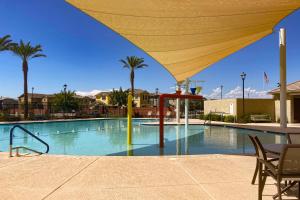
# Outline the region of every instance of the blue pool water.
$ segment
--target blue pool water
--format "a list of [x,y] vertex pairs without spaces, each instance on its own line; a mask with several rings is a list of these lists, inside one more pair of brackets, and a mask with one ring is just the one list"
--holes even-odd
[[[215,126],[190,125],[186,134],[184,130],[184,126],[170,125],[165,127],[165,147],[163,150],[159,148],[159,133],[158,126],[148,125],[143,125],[143,123],[154,121],[152,120],[143,120],[135,119],[133,123],[133,141],[132,150],[128,151],[126,129],[127,131],[127,123],[126,119],[107,119],[103,120],[72,121],[60,122],[38,123],[23,124],[22,126],[34,133],[49,144],[50,148],[50,154],[83,155],[129,155],[167,155],[202,154],[211,154],[215,153],[230,154],[241,154],[255,152],[247,135],[248,134],[258,135],[263,143],[285,143],[285,137],[281,135],[249,130]],[[14,137],[14,146],[26,146],[42,151],[45,147],[29,136],[23,134],[20,130],[16,130]],[[14,125],[0,125],[0,151],[8,151],[10,128]]]

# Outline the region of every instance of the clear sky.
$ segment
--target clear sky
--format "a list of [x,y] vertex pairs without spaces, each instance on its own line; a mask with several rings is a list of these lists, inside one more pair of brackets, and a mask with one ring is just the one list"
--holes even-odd
[[[144,57],[146,62],[150,67],[137,71],[135,82],[136,88],[142,88],[153,92],[157,87],[163,92],[170,92],[175,81],[165,69],[149,56],[115,33],[68,4],[63,0],[0,0],[0,37],[10,34],[15,41],[23,40],[42,45],[47,58],[39,58],[32,60],[29,64],[29,88],[34,87],[36,93],[54,93],[60,91],[66,82],[71,90],[81,91],[104,90],[121,87],[129,88],[129,71],[122,68],[119,60],[129,55]],[[247,74],[245,85],[252,91],[251,96],[263,96],[265,91],[275,87],[279,79],[279,62],[278,33],[279,27],[285,27],[287,31],[287,78],[288,82],[300,80],[300,11],[296,11],[277,25],[274,33],[215,64],[192,78],[199,80],[205,80],[203,93],[211,96],[218,95],[220,85],[224,86],[224,94],[231,95],[240,95],[240,91],[237,87],[241,85],[240,73],[244,70]],[[0,53],[0,96],[16,97],[22,93],[23,81],[21,66],[21,60],[10,53]],[[269,85],[263,86],[263,71],[268,74],[270,81]]]

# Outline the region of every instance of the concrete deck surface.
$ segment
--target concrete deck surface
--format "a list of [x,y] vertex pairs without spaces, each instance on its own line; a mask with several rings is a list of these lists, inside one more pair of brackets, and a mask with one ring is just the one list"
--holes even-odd
[[[257,185],[251,185],[250,182],[253,174],[255,163],[255,158],[248,156],[224,155],[171,156],[133,157],[108,157],[66,156],[46,155],[29,157],[9,158],[6,153],[0,153],[0,200],[39,200],[43,199],[56,200],[88,200],[92,199],[115,200],[123,199],[138,200],[173,200],[177,199],[200,200],[257,200]],[[273,179],[269,178],[264,193],[263,200],[272,199],[272,195],[276,193],[276,189]],[[295,187],[295,191],[282,199],[295,199],[296,191]]]
[[[280,123],[244,123],[246,124],[240,123],[229,123],[216,121],[212,121],[210,122],[205,122],[208,123],[209,123],[213,125],[225,126],[239,128],[250,129],[255,130],[272,132],[279,133],[300,133],[300,123],[288,124],[286,130],[283,131],[280,127]],[[189,124],[196,125],[205,123],[204,120],[194,119],[189,119]],[[164,124],[167,125],[175,125],[178,123],[173,119],[169,120],[171,121],[165,121]],[[159,125],[159,122],[145,122],[147,123],[142,123],[145,125]],[[180,119],[180,124],[184,125],[184,119]]]

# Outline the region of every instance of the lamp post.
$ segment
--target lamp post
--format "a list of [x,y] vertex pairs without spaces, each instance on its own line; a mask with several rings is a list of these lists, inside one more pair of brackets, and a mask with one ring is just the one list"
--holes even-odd
[[240,76],[241,76],[242,81],[242,85],[243,99],[243,117],[245,113],[245,109],[244,94],[244,82],[246,77],[246,73],[242,72]]
[[221,92],[221,98],[222,100],[222,96],[223,94],[222,95],[223,91],[223,85],[220,86]]
[[63,85],[64,93],[64,107],[63,110],[65,114],[66,102],[66,96],[67,88],[67,84],[65,84]]
[[34,113],[34,109],[33,105],[34,101],[33,103],[34,95],[34,87],[32,87],[31,99],[31,103],[32,115]]
[[67,84],[65,84],[63,85],[64,91],[64,97],[65,99],[64,100],[66,101],[66,94],[67,88]]
[[158,100],[159,96],[158,98],[159,93],[159,89],[157,87],[155,90],[155,106],[158,107]]
[[31,102],[33,102],[33,97],[34,91],[34,87],[32,87]]

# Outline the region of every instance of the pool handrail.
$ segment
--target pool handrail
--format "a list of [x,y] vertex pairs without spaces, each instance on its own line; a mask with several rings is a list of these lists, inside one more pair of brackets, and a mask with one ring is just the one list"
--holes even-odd
[[[17,156],[18,154],[18,150],[19,148],[23,148],[31,151],[37,153],[41,154],[48,153],[49,151],[49,145],[44,141],[38,137],[28,130],[23,127],[19,125],[15,125],[11,128],[10,132],[10,136],[9,151],[9,156],[12,157],[12,150],[15,149],[17,150]],[[13,137],[14,137],[13,133],[16,128],[18,128],[25,132],[25,133],[29,135],[40,142],[46,146],[46,150],[44,153],[25,147],[22,146],[18,147],[14,147],[14,148],[12,147],[13,143]]]

